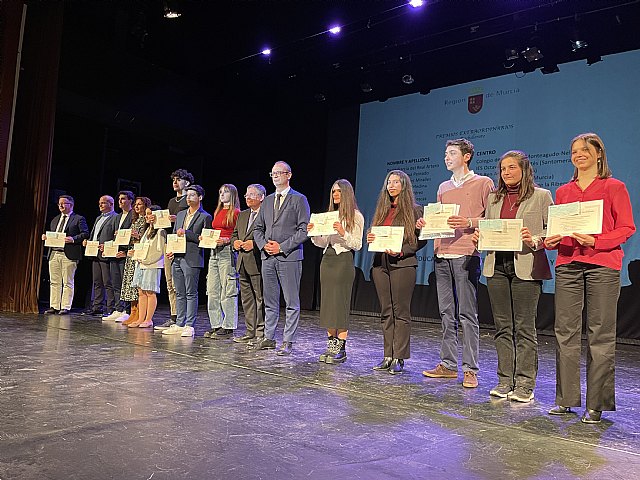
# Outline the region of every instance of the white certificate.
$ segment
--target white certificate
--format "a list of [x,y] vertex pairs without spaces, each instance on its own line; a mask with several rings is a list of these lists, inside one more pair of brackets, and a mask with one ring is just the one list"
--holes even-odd
[[313,228],[308,232],[308,236],[332,235],[338,233],[333,227],[334,223],[339,221],[339,211],[335,211],[320,213],[312,213],[309,222],[313,224]]
[[176,234],[167,234],[166,253],[186,253],[186,236],[179,236]]
[[394,252],[402,252],[402,247],[404,232],[404,227],[398,226],[371,226],[371,231],[375,236],[375,241],[369,244],[368,249],[371,252],[385,252],[386,250],[390,250]]
[[104,243],[103,253],[103,257],[110,258],[115,258],[118,252],[118,247],[115,243],[114,241],[108,241]]
[[425,226],[421,229],[419,237],[420,240],[439,238],[449,238],[455,236],[455,229],[448,226],[447,221],[450,216],[458,215],[460,206],[456,204],[443,204],[438,202],[429,204],[424,208],[423,218],[425,222]]
[[154,224],[154,229],[167,228],[171,228],[171,222],[169,218],[170,214],[168,209],[166,210],[159,210],[152,212],[155,216],[156,220]]
[[221,230],[215,229],[209,229],[203,228],[201,233],[202,239],[200,241],[198,246],[202,248],[217,248],[217,242],[220,237]]
[[521,230],[523,227],[523,219],[481,219],[479,222],[479,235],[478,250],[482,251],[486,250],[491,251],[511,251],[518,252],[522,250],[522,243]]
[[131,236],[131,229],[120,229],[116,231],[115,241],[114,239],[114,241],[115,245],[122,246],[128,246],[130,242]]
[[144,260],[147,256],[149,250],[150,244],[146,243],[137,243],[133,245],[133,247],[134,253],[132,258],[135,260]]
[[549,206],[548,214],[547,237],[555,235],[569,236],[574,233],[587,234],[591,235],[602,233],[603,211],[603,200],[595,200],[584,202],[575,202],[567,204],[553,205]]
[[98,254],[99,245],[99,241],[95,241],[87,240],[86,244],[85,255],[86,256],[91,256],[96,257]]
[[46,235],[45,244],[46,247],[63,248],[65,244],[65,240],[66,234],[65,232],[54,232],[48,231],[44,234]]

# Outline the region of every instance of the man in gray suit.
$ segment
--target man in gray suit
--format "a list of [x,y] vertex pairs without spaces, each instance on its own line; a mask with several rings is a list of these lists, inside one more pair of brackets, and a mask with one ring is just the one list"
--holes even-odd
[[281,288],[286,304],[286,318],[282,345],[276,354],[287,355],[291,353],[299,321],[300,311],[299,289],[302,270],[303,250],[302,244],[307,238],[307,226],[310,216],[310,210],[306,197],[290,187],[289,182],[292,175],[291,168],[286,162],[279,161],[275,163],[270,174],[277,191],[266,197],[255,221],[254,241],[261,253],[262,263],[261,267],[265,308],[265,337],[253,347],[258,350],[275,348],[275,332],[279,318],[279,304]]
[[244,336],[232,339],[237,343],[257,343],[264,335],[264,310],[260,252],[253,240],[255,222],[266,193],[265,187],[259,184],[252,184],[247,187],[245,198],[248,208],[239,214],[231,239],[234,250],[238,252],[236,267],[239,277],[240,288],[242,305],[245,319],[246,331]]
[[204,251],[199,246],[199,237],[202,233],[202,228],[212,228],[212,216],[202,208],[201,204],[205,191],[200,185],[191,185],[186,188],[186,201],[190,208],[178,212],[174,226],[174,234],[186,237],[186,253],[166,253],[167,259],[172,260],[172,272],[176,298],[177,322],[161,333],[165,335],[174,335],[179,334],[183,337],[193,337],[195,332],[193,326],[197,318],[198,300],[198,287],[200,272],[204,265]]

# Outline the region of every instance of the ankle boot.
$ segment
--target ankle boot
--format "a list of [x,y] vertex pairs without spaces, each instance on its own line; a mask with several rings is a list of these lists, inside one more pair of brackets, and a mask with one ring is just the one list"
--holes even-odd
[[121,323],[124,325],[128,326],[134,323],[138,323],[138,309],[137,304],[132,304],[131,307],[131,313],[128,319]]
[[331,354],[331,351],[335,341],[337,340],[334,336],[329,336],[327,340],[327,347],[325,351],[320,355],[319,360],[320,363],[326,362],[327,357]]
[[347,358],[346,351],[346,340],[340,339],[335,339],[338,341],[334,343],[334,347],[331,351],[331,355],[327,356],[325,362],[328,364],[336,364],[345,362]]

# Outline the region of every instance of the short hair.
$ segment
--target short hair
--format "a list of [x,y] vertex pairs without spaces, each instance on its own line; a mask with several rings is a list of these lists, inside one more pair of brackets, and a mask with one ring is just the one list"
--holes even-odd
[[266,196],[266,189],[263,185],[259,184],[255,183],[257,184],[251,184],[247,186],[247,190],[249,188],[253,188],[256,190],[264,197]]
[[61,195],[58,197],[58,201],[61,197],[69,201],[68,202],[74,205],[74,199],[72,196],[68,195],[64,194],[66,195]]
[[190,185],[194,183],[194,178],[192,174],[186,170],[184,169],[177,169],[177,170],[171,173],[171,179],[176,178],[177,178],[188,181]]
[[162,207],[156,204],[153,204],[147,207],[148,208],[152,211],[162,210]]
[[135,197],[134,193],[128,190],[125,190],[118,192],[118,197],[122,195],[124,195],[132,202],[134,201]]
[[468,140],[464,138],[458,138],[460,139],[448,140],[446,143],[446,147],[453,146],[458,147],[463,155],[470,153],[470,158],[467,164],[468,166],[473,158],[474,154],[474,145]]
[[185,191],[191,190],[195,191],[198,195],[204,198],[205,194],[205,192],[204,188],[199,185],[195,184],[191,185],[190,185],[185,188]]
[[276,161],[274,164],[274,166],[279,164],[284,166],[287,172],[291,173],[292,171],[291,167],[287,162],[283,161]]
[[102,195],[99,200],[103,198],[106,198],[109,203],[113,206],[114,204],[114,200],[112,196],[104,194],[106,195]]

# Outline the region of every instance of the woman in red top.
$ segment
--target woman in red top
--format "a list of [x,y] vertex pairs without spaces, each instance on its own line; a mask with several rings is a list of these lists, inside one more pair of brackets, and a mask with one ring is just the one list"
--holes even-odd
[[602,410],[615,411],[615,383],[614,379],[617,306],[620,289],[620,271],[622,267],[623,252],[621,246],[635,231],[632,208],[628,192],[623,182],[612,178],[602,140],[595,133],[585,133],[574,138],[571,143],[571,160],[575,168],[572,180],[556,190],[556,204],[603,200],[602,234],[593,235],[574,233],[567,236],[555,235],[545,238],[545,246],[549,249],[557,249],[555,307],[555,331],[557,342],[556,369],[556,406],[548,412],[552,415],[564,415],[572,413],[571,408],[581,406],[580,367],[582,312],[586,301],[587,357],[587,380],[586,409],[581,419],[583,423],[599,423]]
[[214,339],[230,338],[237,327],[238,315],[238,286],[237,273],[235,267],[237,254],[231,249],[230,241],[240,210],[239,196],[236,187],[231,184],[223,184],[219,190],[219,200],[213,217],[212,228],[220,231],[220,236],[217,242],[217,247],[211,250],[207,278],[208,313],[211,327],[203,336]]

